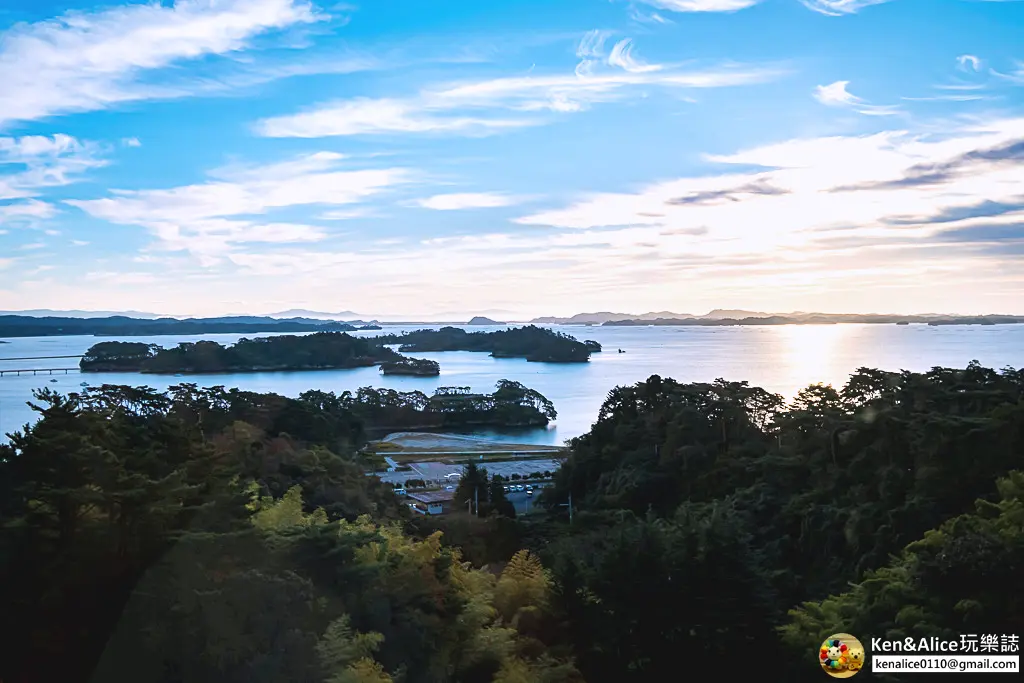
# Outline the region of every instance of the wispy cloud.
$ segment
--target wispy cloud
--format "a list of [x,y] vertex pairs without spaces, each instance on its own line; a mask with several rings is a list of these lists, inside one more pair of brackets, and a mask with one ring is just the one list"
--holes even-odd
[[691,253],[724,254],[793,249],[817,249],[829,230],[843,225],[846,238],[855,236],[865,244],[895,236],[926,241],[939,230],[977,220],[1013,222],[1024,214],[1019,176],[1024,160],[1024,119],[1006,119],[970,126],[957,134],[931,138],[893,131],[862,137],[833,137],[791,140],[726,155],[708,155],[708,161],[763,168],[758,172],[686,178],[655,184],[636,193],[602,193],[562,208],[523,216],[514,222],[567,229],[588,230],[620,226],[624,231],[655,230],[672,237],[659,240],[664,253],[682,250]]
[[647,64],[636,58],[632,54],[633,44],[631,39],[625,39],[618,42],[613,48],[607,60],[610,66],[622,68],[624,70],[631,73],[643,73],[661,70],[664,66],[655,64]]
[[56,214],[56,208],[51,204],[33,199],[29,199],[24,201],[0,205],[0,225],[11,224],[18,222],[33,222],[37,220],[50,218]]
[[891,105],[882,106],[868,104],[862,99],[850,93],[847,89],[850,81],[838,81],[826,86],[817,86],[814,93],[814,98],[826,106],[850,108],[866,115],[891,115],[899,112],[899,107]]
[[1007,72],[998,71],[994,69],[990,69],[990,74],[1002,80],[1018,85],[1024,85],[1024,62],[1020,61],[1016,61],[1014,64],[1014,70]]
[[591,74],[602,58],[605,42],[610,35],[609,31],[593,30],[585,34],[577,47],[576,56],[581,60],[577,66],[575,72],[577,76],[583,77]]
[[156,237],[160,248],[173,251],[184,250],[196,255],[205,264],[217,263],[237,245],[249,243],[282,243],[319,241],[329,236],[322,228],[288,221],[254,220],[250,216],[266,214],[278,209],[301,206],[335,206],[355,204],[410,179],[408,169],[350,169],[343,166],[344,156],[334,153],[322,152],[271,165],[228,167],[211,172],[212,180],[206,183],[162,190],[112,191],[113,197],[90,200],[69,200],[65,202],[97,217],[114,223],[146,227]]
[[[408,98],[357,99],[328,102],[301,113],[264,119],[256,123],[255,131],[262,136],[310,138],[385,133],[440,133],[483,134],[546,123],[539,115],[545,113],[562,114],[583,111],[595,104],[621,100],[645,85],[674,90],[739,86],[775,80],[787,72],[773,66],[727,65],[698,70],[666,65],[644,65],[631,56],[630,42],[619,42],[608,56],[602,48],[607,35],[601,32],[589,32],[577,50],[581,60],[574,74],[531,74],[449,84],[423,90],[416,96]],[[607,70],[598,72],[598,67],[605,63],[611,64]]]
[[902,100],[911,101],[948,101],[955,102],[978,101],[992,98],[982,95],[940,95],[942,96],[920,97],[901,97]]
[[129,138],[125,138],[121,141],[124,146],[129,147],[141,147],[141,142],[137,139],[139,138],[131,137]]
[[320,220],[337,221],[350,220],[359,218],[370,217],[376,215],[371,209],[363,207],[350,209],[326,211],[316,216]]
[[18,24],[0,36],[0,123],[38,119],[60,113],[97,110],[128,101],[178,96],[183,93],[145,81],[142,75],[182,60],[193,60],[211,55],[221,55],[244,49],[252,38],[264,32],[316,20],[311,3],[306,0],[179,0],[171,6],[158,3],[135,4],[93,12],[70,12],[58,18],[31,24]]
[[639,0],[656,8],[677,12],[733,12],[756,5],[763,0]]
[[957,57],[958,68],[963,71],[974,72],[980,71],[981,65],[981,60],[976,56],[968,54],[964,54]]
[[852,14],[856,13],[865,7],[884,3],[891,0],[801,0],[802,4],[816,12],[830,16],[839,16]]
[[0,137],[0,200],[26,198],[36,196],[41,188],[63,186],[78,180],[80,174],[88,170],[106,165],[106,161],[102,157],[103,149],[93,142],[83,142],[63,133],[51,136]]
[[514,205],[519,202],[518,198],[507,195],[492,193],[454,193],[437,195],[416,201],[417,205],[425,208],[437,210],[458,210],[478,208],[494,208]]

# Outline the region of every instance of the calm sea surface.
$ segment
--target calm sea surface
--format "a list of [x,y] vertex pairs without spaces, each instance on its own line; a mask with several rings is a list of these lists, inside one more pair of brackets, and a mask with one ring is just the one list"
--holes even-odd
[[[635,383],[655,374],[683,381],[744,380],[790,398],[800,389],[816,381],[840,386],[857,367],[920,371],[936,366],[964,367],[971,359],[995,368],[1024,366],[1024,325],[972,326],[820,325],[816,326],[662,327],[557,327],[579,339],[594,339],[605,347],[586,364],[543,364],[511,359],[492,359],[485,353],[455,352],[410,355],[439,361],[442,375],[429,378],[382,376],[376,367],[345,370],[186,376],[182,377],[111,373],[0,377],[0,436],[36,419],[26,404],[35,388],[48,387],[64,393],[80,390],[80,383],[146,385],[159,389],[185,382],[296,396],[309,388],[338,392],[371,386],[430,392],[440,386],[467,386],[478,392],[490,392],[499,379],[513,379],[541,392],[555,403],[559,418],[546,429],[514,433],[483,432],[492,439],[552,445],[588,431],[606,394],[615,386]],[[77,367],[77,359],[12,361],[8,358],[81,354],[102,338],[86,336],[7,339],[0,347],[0,369],[17,368]],[[135,337],[127,339],[171,346],[183,341],[210,339],[227,345],[246,335],[223,335]],[[426,327],[386,327],[388,332]],[[471,327],[476,332],[502,328]],[[355,333],[370,336],[379,332]]]

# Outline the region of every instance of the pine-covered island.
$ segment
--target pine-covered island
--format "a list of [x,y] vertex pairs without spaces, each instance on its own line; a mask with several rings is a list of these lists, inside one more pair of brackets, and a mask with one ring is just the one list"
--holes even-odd
[[166,349],[149,343],[112,341],[96,343],[88,350],[79,363],[82,372],[137,372],[149,374],[213,374],[248,372],[303,371],[368,367],[385,363],[402,363],[412,360],[370,338],[355,337],[343,332],[319,332],[308,335],[284,335],[241,339],[230,347],[211,341],[185,342]]
[[375,338],[381,344],[398,345],[401,352],[433,352],[456,351],[485,352],[496,358],[523,358],[532,362],[588,362],[591,354],[602,350],[601,345],[595,341],[580,341],[569,335],[533,325],[490,332],[468,332],[463,329],[449,326],[438,329],[423,329],[401,334],[382,335]]

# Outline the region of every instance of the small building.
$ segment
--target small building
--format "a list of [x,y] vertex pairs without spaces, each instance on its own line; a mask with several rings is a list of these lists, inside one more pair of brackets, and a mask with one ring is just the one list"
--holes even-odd
[[454,491],[442,490],[444,491],[432,491],[407,494],[409,499],[416,502],[410,504],[410,508],[414,513],[435,515],[442,514],[450,509],[454,495]]

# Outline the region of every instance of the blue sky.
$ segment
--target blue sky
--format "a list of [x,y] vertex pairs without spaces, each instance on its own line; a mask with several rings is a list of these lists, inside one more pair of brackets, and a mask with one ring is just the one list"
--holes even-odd
[[130,309],[171,314],[267,313],[294,308],[399,316],[492,313],[510,318],[599,310],[703,312],[716,307],[771,311],[1024,313],[1024,2],[967,0],[565,0],[489,2],[403,0],[358,4],[296,0],[192,0],[98,5],[85,0],[8,0],[0,11],[0,309]]

